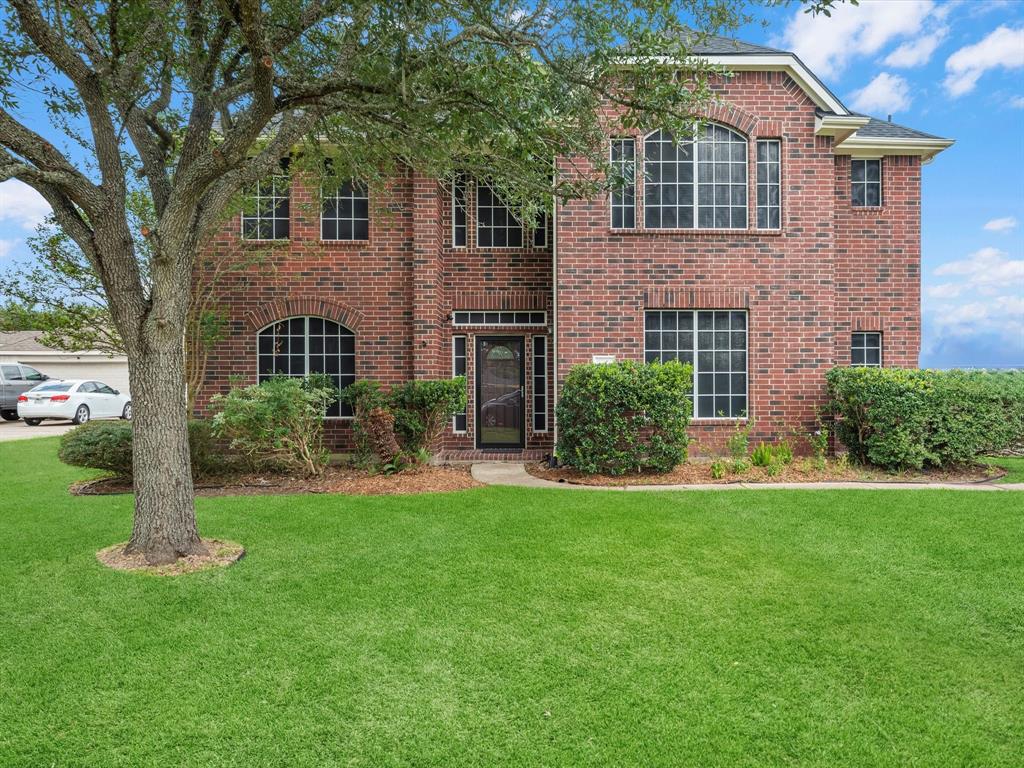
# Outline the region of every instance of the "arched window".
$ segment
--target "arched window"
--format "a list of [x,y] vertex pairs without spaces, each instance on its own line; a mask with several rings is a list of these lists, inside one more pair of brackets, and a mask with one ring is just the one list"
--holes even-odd
[[[260,382],[277,375],[304,377],[311,373],[323,373],[329,375],[339,388],[343,389],[355,381],[355,337],[353,332],[336,322],[318,317],[304,316],[280,320],[262,329],[258,335],[258,378]],[[327,410],[326,417],[352,417],[351,406],[335,403]]]
[[646,137],[644,144],[644,220],[646,229],[671,228],[746,229],[747,222],[747,141],[741,134],[718,124],[706,124],[699,132],[698,141],[689,140],[677,143],[669,131],[659,130]]

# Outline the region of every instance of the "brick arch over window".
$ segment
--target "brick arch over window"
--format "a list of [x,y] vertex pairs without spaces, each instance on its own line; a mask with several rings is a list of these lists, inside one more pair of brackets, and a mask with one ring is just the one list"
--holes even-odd
[[722,102],[708,107],[701,111],[701,116],[710,121],[719,123],[742,133],[748,138],[765,137],[777,137],[782,135],[782,127],[780,122],[776,120],[764,120],[736,105]]
[[364,314],[348,304],[332,300],[310,297],[289,297],[264,304],[246,313],[246,319],[251,329],[257,331],[280,319],[296,316],[315,316],[336,321],[358,335],[361,326],[365,318]]

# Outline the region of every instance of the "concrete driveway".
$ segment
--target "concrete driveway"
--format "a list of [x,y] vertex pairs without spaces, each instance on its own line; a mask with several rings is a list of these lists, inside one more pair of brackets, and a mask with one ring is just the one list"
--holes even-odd
[[9,441],[32,438],[61,435],[75,426],[69,421],[44,421],[36,427],[30,427],[22,421],[12,422],[0,420],[0,441]]

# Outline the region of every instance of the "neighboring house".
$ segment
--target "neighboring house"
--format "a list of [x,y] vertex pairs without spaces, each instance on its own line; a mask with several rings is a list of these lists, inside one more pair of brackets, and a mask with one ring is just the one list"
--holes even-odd
[[0,363],[20,362],[37,370],[53,379],[88,379],[100,381],[123,391],[130,391],[127,358],[123,356],[113,356],[97,350],[87,350],[70,352],[47,347],[39,342],[42,331],[27,331],[0,332]]
[[[756,420],[756,435],[775,436],[812,428],[824,395],[824,373],[836,365],[917,366],[920,341],[920,255],[921,167],[953,142],[849,111],[793,54],[714,37],[698,52],[734,73],[714,86],[721,103],[708,110],[709,126],[696,143],[675,144],[666,132],[608,136],[608,152],[635,184],[608,197],[559,205],[544,226],[523,228],[488,187],[467,182],[454,187],[411,173],[370,191],[356,181],[323,198],[300,178],[271,180],[261,186],[255,212],[234,220],[209,246],[219,251],[269,250],[275,277],[253,280],[240,297],[229,299],[230,333],[213,349],[200,405],[235,381],[251,382],[272,375],[327,371],[343,386],[360,377],[388,382],[466,374],[470,407],[454,419],[444,444],[449,453],[524,449],[533,456],[550,450],[557,431],[554,415],[559,385],[572,365],[594,361],[682,359],[695,365],[693,435],[704,448],[721,443],[746,415]],[[350,446],[351,426],[344,407],[335,407],[327,424],[333,446]],[[560,172],[571,173],[571,163],[560,158]]]

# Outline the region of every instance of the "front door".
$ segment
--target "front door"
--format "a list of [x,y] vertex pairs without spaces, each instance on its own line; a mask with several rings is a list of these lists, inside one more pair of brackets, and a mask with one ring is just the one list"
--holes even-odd
[[524,443],[524,337],[477,337],[476,376],[476,430],[478,447],[505,449],[523,448]]

